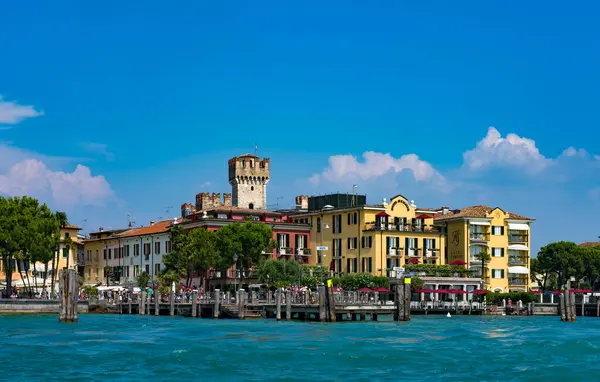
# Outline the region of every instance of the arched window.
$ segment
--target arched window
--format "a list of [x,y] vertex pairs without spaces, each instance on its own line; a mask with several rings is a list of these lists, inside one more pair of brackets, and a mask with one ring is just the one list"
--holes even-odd
[[249,204],[249,209],[254,209],[254,204],[252,203]]
[[251,191],[254,191],[254,186],[251,186]]
[[319,216],[317,219],[317,232],[321,232],[321,220]]

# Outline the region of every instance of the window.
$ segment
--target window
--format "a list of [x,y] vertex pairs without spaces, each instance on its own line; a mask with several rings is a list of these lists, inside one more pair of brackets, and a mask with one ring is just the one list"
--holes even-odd
[[504,271],[502,268],[501,270],[497,269],[493,269],[492,272],[492,278],[497,279],[503,279],[504,277]]
[[254,191],[254,186],[251,186],[251,191]]
[[112,259],[112,249],[108,249],[108,259]]
[[150,274],[150,265],[148,264],[145,265],[145,270],[146,274]]
[[135,265],[134,268],[134,277],[137,277],[139,274],[139,265]]
[[139,256],[140,254],[140,244],[134,244],[134,256]]
[[372,271],[372,258],[370,257],[368,258],[367,259],[367,273],[371,273]]
[[342,239],[333,239],[333,246],[332,253],[334,257],[341,257],[342,253]]
[[353,264],[352,268],[353,272],[357,273],[358,271],[357,267],[358,265],[358,260],[359,259],[356,258],[352,259],[352,264]]
[[124,255],[125,257],[129,257],[130,255],[130,247],[131,246],[127,245],[123,247],[124,251]]
[[96,260],[95,262],[97,262],[95,263],[99,262],[99,251],[97,248],[96,253],[95,261]]
[[333,233],[336,234],[340,234],[342,231],[342,215],[334,215],[333,218]]
[[350,273],[351,271],[351,260],[349,257],[347,260],[346,269],[346,273]]
[[124,269],[125,267],[124,272],[125,270],[124,274],[125,272],[125,277],[129,278],[130,276],[129,270],[129,266],[125,266]]
[[347,248],[352,250],[357,248],[358,242],[358,238],[356,237],[352,238],[348,238],[347,241]]
[[160,264],[155,264],[155,275],[158,275],[160,272]]
[[504,257],[504,248],[494,248],[492,249],[493,257]]
[[317,219],[317,232],[321,232],[321,219],[319,216]]
[[150,255],[151,251],[151,244],[149,243],[144,243],[144,254],[147,258]]
[[107,258],[107,251],[106,247],[103,251],[103,259],[106,260]]
[[492,229],[492,235],[504,235],[504,227],[502,226],[493,226]]
[[160,254],[161,248],[161,244],[162,243],[158,242],[153,243],[155,244],[155,254]]
[[361,244],[362,248],[371,248],[372,246],[372,236],[363,236],[361,239]]
[[165,244],[166,250],[166,252],[167,254],[171,252],[172,250],[172,245],[170,239],[168,242],[167,240]]
[[357,221],[358,215],[355,211],[354,213],[348,213],[347,217],[348,225],[356,225],[358,220]]
[[290,246],[290,235],[288,234],[277,234],[277,238],[278,248],[289,248]]
[[254,204],[252,203],[250,203],[248,208],[250,209],[254,209]]

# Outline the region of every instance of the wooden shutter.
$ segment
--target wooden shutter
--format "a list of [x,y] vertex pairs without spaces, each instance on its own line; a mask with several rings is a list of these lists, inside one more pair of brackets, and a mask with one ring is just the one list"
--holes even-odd
[[504,257],[505,255],[505,248],[501,248],[501,257]]
[[436,239],[432,239],[432,249],[436,249]]
[[365,248],[365,236],[361,237],[361,247],[364,248]]
[[504,235],[505,229],[505,228],[503,225],[501,228],[501,235]]

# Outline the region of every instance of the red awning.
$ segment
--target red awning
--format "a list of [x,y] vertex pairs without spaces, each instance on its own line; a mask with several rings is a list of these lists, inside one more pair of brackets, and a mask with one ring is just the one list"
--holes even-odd
[[534,290],[535,291],[530,291],[530,293],[538,295],[542,293],[540,291]]
[[391,290],[381,287],[379,287],[374,290],[375,292],[386,293],[391,293]]
[[471,293],[477,295],[483,295],[488,293],[488,291],[486,290],[480,289],[476,289],[469,293]]
[[448,293],[453,294],[465,294],[467,293],[463,290],[455,289],[452,289],[448,290]]
[[449,294],[449,290],[442,289],[438,289],[433,291],[436,293],[443,294]]
[[417,264],[419,263],[418,260],[419,259],[413,258],[409,259],[405,262],[408,264]]
[[561,290],[556,290],[551,293],[554,295],[562,294],[564,292]]
[[426,215],[420,215],[415,218],[417,219],[429,219],[434,217],[427,215]]
[[388,214],[384,211],[381,212],[376,215],[377,217],[390,216],[389,214]]
[[434,293],[435,291],[431,289],[423,288],[424,289],[420,289],[419,292],[422,293]]
[[460,260],[457,260],[452,262],[451,261],[450,265],[465,265],[468,264],[464,261]]
[[368,288],[361,288],[357,290],[360,292],[364,292],[367,293],[372,292],[374,291]]

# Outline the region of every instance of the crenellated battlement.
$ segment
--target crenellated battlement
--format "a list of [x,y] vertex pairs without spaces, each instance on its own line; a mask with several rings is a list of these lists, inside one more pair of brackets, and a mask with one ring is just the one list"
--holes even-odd
[[257,156],[250,154],[245,154],[238,157],[231,158],[228,162],[229,172],[229,182],[232,187],[232,202],[234,206],[256,209],[266,209],[266,187],[270,179],[270,158],[265,158],[261,159]]

